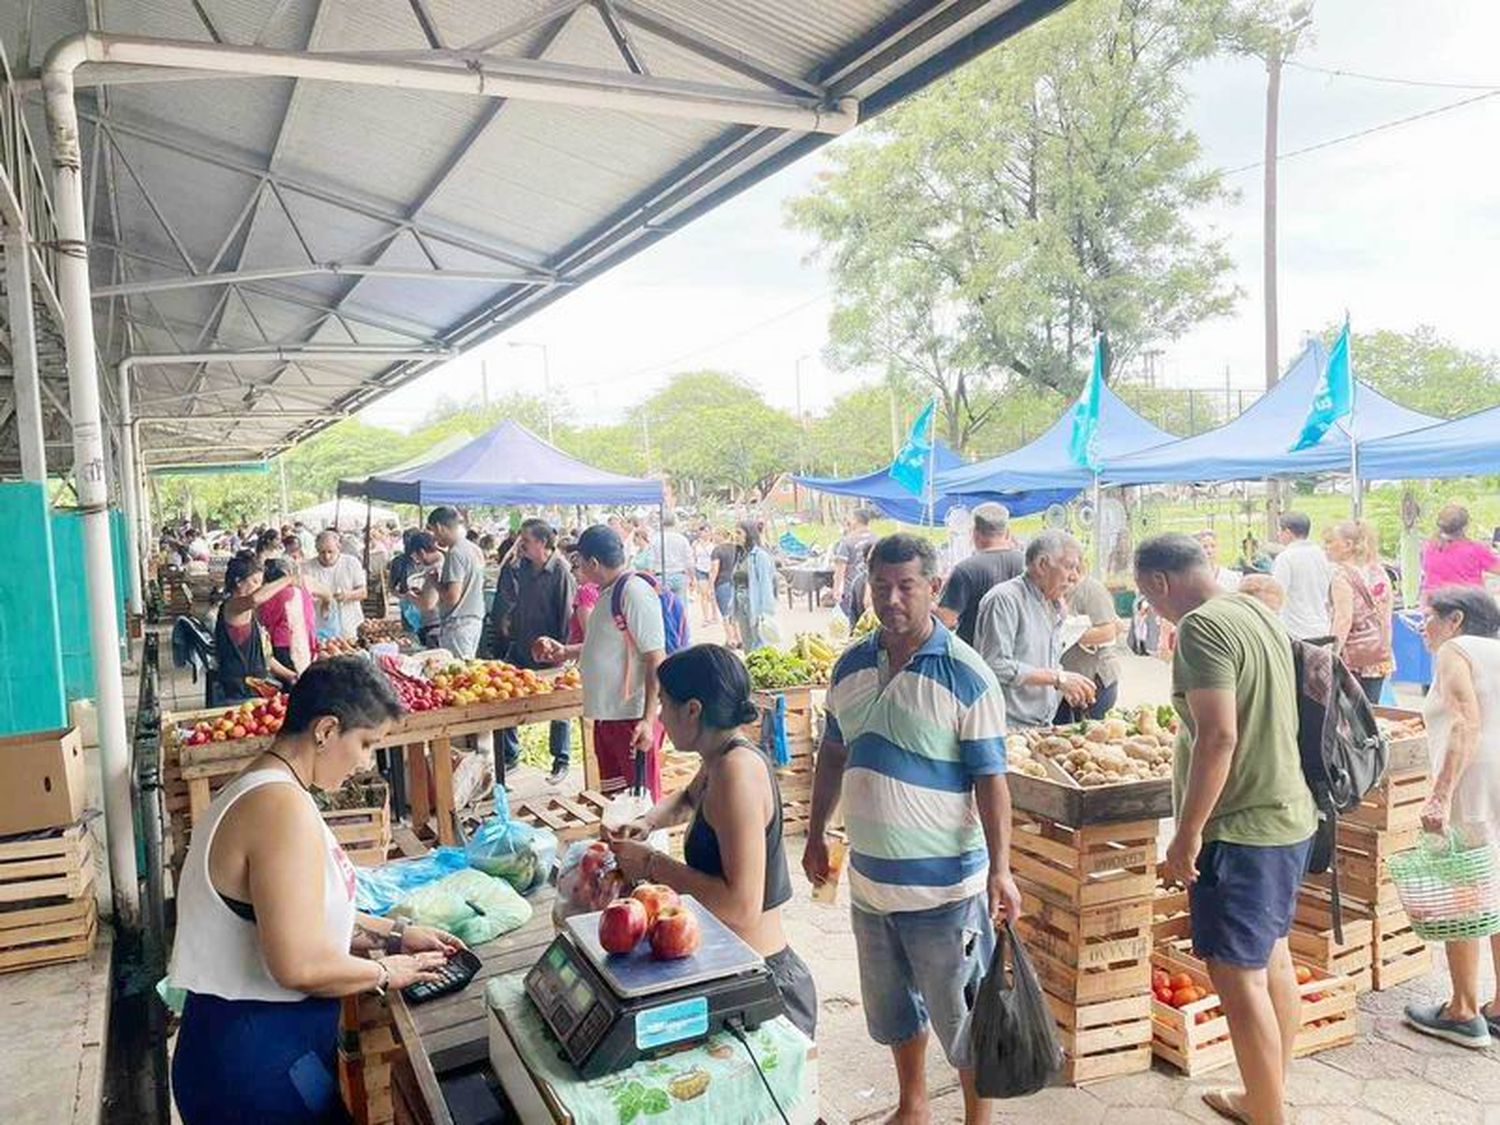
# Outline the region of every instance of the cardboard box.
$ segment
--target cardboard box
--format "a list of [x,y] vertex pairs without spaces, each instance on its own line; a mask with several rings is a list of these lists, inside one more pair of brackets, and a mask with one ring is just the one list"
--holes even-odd
[[78,820],[84,810],[86,785],[85,765],[81,739],[76,728],[0,738],[0,836],[66,826]]

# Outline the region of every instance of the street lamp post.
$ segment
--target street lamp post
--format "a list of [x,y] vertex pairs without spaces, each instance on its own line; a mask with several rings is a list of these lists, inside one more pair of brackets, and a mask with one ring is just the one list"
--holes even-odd
[[542,358],[547,439],[549,443],[555,443],[554,426],[554,413],[551,395],[549,352],[547,344],[538,342],[524,341],[509,341],[508,346],[512,348],[534,348],[540,350]]
[[[802,364],[812,358],[808,353],[797,357],[795,364],[795,389],[797,418],[799,427],[798,448],[798,475],[806,473],[805,456],[806,434],[807,428],[803,402],[802,385]],[[794,483],[793,497],[795,510],[800,511],[800,500]]]

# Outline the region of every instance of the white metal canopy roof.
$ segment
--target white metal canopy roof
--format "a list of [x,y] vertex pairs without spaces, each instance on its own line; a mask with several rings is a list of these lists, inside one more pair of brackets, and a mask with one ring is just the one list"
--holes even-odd
[[[12,0],[0,5],[0,35],[45,170],[47,131],[39,96],[24,92],[51,44],[82,32],[264,49],[271,74],[299,73],[290,52],[304,53],[321,76],[333,65],[415,64],[426,69],[420,90],[395,75],[385,86],[146,65],[122,45],[118,62],[86,62],[77,70],[96,333],[107,413],[115,414],[113,367],[133,355],[134,403],[146,461],[239,460],[275,452],[528,315],[752,183],[1021,29],[1066,0],[107,0]],[[67,443],[61,345],[43,326],[43,371],[53,381],[48,440]],[[10,388],[0,381],[0,473],[14,467],[16,437],[4,414]],[[72,463],[66,447],[48,451],[55,472]]]

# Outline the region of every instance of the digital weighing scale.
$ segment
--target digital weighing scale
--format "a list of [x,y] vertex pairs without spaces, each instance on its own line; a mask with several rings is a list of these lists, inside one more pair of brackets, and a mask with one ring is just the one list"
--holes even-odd
[[567,918],[564,928],[525,977],[525,991],[569,1059],[586,1080],[614,1072],[660,1050],[701,1041],[737,1017],[747,1032],[783,1013],[780,994],[762,958],[691,896],[682,896],[682,904],[697,914],[703,938],[698,953],[678,960],[655,960],[644,940],[629,955],[606,954],[597,940],[599,911]]

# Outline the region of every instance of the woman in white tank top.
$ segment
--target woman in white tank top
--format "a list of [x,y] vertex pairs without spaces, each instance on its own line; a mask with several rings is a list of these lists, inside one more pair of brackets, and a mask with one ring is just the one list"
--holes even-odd
[[[1422,825],[1428,832],[1444,833],[1451,829],[1469,846],[1500,844],[1500,606],[1483,588],[1448,586],[1427,593],[1424,621],[1424,640],[1435,655],[1435,679],[1424,706],[1434,790],[1422,812]],[[1445,942],[1453,998],[1445,1004],[1409,1004],[1406,1018],[1414,1029],[1466,1047],[1485,1048],[1500,1034],[1500,983],[1490,1004],[1480,1003],[1481,940]],[[1494,966],[1500,969],[1500,937],[1499,933],[1488,940]]]
[[332,790],[370,763],[373,748],[400,712],[396,699],[366,661],[348,656],[312,664],[292,689],[282,729],[272,747],[220,792],[196,827],[177,891],[177,928],[169,975],[172,984],[188,992],[172,1067],[173,1092],[184,1125],[245,1122],[314,1123],[346,1121],[334,1075],[339,997],[370,991],[380,992],[428,979],[463,943],[440,931],[356,914],[354,869],[322,819],[308,791],[313,784]]

